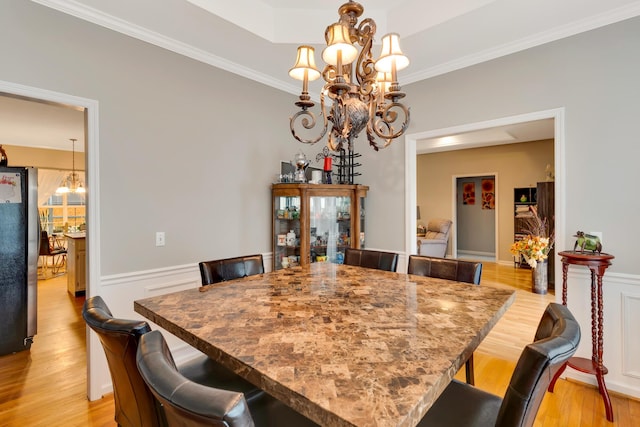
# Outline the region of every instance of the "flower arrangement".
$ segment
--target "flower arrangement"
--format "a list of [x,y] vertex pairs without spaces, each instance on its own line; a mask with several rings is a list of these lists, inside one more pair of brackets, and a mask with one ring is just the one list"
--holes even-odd
[[554,233],[546,219],[541,219],[535,206],[531,206],[529,209],[532,215],[527,218],[526,225],[522,230],[529,235],[511,245],[510,252],[515,255],[522,255],[532,268],[536,268],[538,262],[545,260],[553,247],[554,239]]

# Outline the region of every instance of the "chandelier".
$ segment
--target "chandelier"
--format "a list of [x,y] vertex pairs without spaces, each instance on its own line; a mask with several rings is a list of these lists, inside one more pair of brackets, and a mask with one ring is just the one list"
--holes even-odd
[[62,181],[56,191],[57,194],[62,194],[71,192],[78,193],[86,193],[86,190],[81,179],[80,179],[79,175],[75,170],[75,143],[78,139],[70,139],[72,142],[72,172],[64,179]]
[[[338,12],[340,17],[337,23],[331,24],[325,31],[326,47],[321,54],[326,65],[322,73],[316,67],[313,46],[298,46],[296,64],[289,71],[290,76],[303,82],[301,95],[295,105],[301,109],[290,118],[290,129],[295,139],[303,143],[313,144],[321,140],[329,130],[327,145],[330,150],[353,153],[353,141],[365,128],[369,145],[376,151],[387,146],[406,131],[410,120],[409,109],[398,101],[406,95],[400,89],[397,78],[397,72],[409,65],[409,60],[400,50],[398,34],[392,33],[383,36],[381,54],[377,60],[373,60],[372,47],[377,25],[373,19],[365,18],[358,25],[358,19],[364,11],[363,6],[353,0],[340,6]],[[308,82],[319,78],[323,76],[325,83],[320,95],[320,114],[323,123],[320,127],[315,114],[309,109],[315,105],[308,93]],[[329,98],[331,105],[329,109],[325,109],[325,97]],[[359,53],[356,44],[361,47]]]

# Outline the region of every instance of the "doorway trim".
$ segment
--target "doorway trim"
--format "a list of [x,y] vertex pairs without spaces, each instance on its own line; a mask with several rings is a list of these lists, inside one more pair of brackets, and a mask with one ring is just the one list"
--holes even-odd
[[[566,247],[566,183],[565,134],[565,107],[558,108],[511,116],[481,122],[469,123],[462,125],[413,133],[405,136],[405,238],[405,251],[407,255],[417,253],[417,241],[415,234],[417,223],[416,217],[410,212],[416,212],[417,200],[416,190],[417,184],[417,140],[441,137],[453,134],[468,132],[544,119],[554,119],[554,159],[555,181],[555,247]],[[496,247],[496,262],[499,262],[499,247]],[[556,282],[559,282],[560,270],[556,269]],[[472,148],[460,144],[457,149]]]
[[[0,92],[68,106],[84,108],[86,141],[85,151],[87,188],[87,217],[88,279],[86,285],[86,296],[88,297],[96,293],[99,288],[100,272],[100,261],[99,244],[100,240],[99,151],[99,129],[98,124],[99,114],[98,101],[43,89],[0,80]],[[102,397],[96,383],[91,382],[92,372],[99,368],[99,360],[94,349],[99,349],[98,338],[87,331],[87,358],[87,393],[90,401]]]

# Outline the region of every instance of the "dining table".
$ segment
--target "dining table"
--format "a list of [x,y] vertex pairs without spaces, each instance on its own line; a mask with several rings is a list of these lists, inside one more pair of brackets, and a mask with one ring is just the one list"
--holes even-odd
[[457,372],[514,301],[515,291],[506,289],[325,262],[304,265],[133,301],[135,311],[243,377],[271,395],[322,426],[415,426],[423,417]]

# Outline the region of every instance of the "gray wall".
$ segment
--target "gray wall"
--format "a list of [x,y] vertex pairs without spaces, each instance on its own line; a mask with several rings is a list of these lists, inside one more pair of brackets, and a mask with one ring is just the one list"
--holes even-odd
[[[290,159],[300,147],[291,138],[288,129],[288,115],[295,109],[293,96],[30,2],[2,0],[0,51],[2,57],[1,80],[93,99],[99,102],[100,149],[101,273],[109,275],[197,262],[201,260],[252,252],[264,252],[270,250],[270,184],[278,171],[280,159]],[[157,248],[154,243],[155,231],[166,231],[166,246]],[[316,152],[305,148],[308,156]]]
[[[572,234],[577,230],[603,231],[604,249],[616,256],[611,271],[639,274],[640,268],[629,232],[633,234],[635,212],[640,212],[640,198],[633,197],[637,171],[637,159],[640,154],[637,133],[637,122],[640,115],[640,85],[637,77],[640,73],[640,19],[636,18],[465,69],[416,83],[405,87],[412,110],[412,128],[414,133],[563,107],[566,112],[565,145],[566,199],[559,202],[566,206],[567,230]],[[566,242],[572,242],[573,238],[569,235]]]

